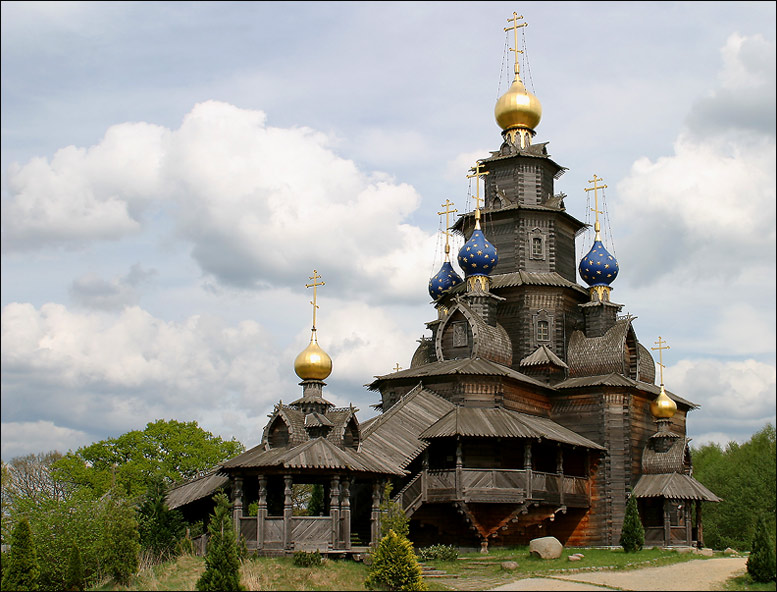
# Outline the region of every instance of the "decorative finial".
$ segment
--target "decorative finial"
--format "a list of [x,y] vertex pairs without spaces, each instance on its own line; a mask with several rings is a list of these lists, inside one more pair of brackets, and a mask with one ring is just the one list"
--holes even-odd
[[479,182],[480,177],[489,174],[486,170],[481,172],[482,165],[483,166],[481,161],[477,161],[475,166],[469,170],[475,174],[467,175],[467,178],[476,178],[476,195],[474,196],[476,203],[475,218],[476,222],[475,229],[480,229],[480,202],[483,198],[480,197],[479,192],[480,183]]
[[664,344],[668,343],[662,339],[660,335],[656,343],[658,347],[651,347],[652,351],[659,350],[659,363],[658,363],[660,371],[660,385],[663,386],[663,370],[664,366],[662,362],[662,353],[664,349],[670,349],[670,346]]
[[602,178],[598,178],[596,174],[594,174],[594,178],[587,183],[592,183],[595,185],[590,188],[585,188],[585,192],[594,191],[595,201],[595,207],[591,210],[595,212],[595,241],[600,240],[600,228],[599,215],[604,213],[598,209],[598,190],[607,188],[607,185],[598,185],[598,182],[603,180]]
[[319,283],[316,281],[322,278],[314,268],[313,276],[308,277],[314,282],[310,284],[306,284],[306,288],[313,288],[313,300],[309,303],[313,305],[313,319],[311,341],[316,338],[316,310],[319,308],[316,303],[317,301],[317,287],[325,285],[325,281]]
[[506,32],[512,29],[514,33],[514,41],[515,47],[509,50],[515,52],[515,81],[520,79],[519,73],[520,71],[518,54],[524,52],[518,49],[518,36],[517,38],[518,29],[528,26],[528,23],[524,22],[520,24],[517,22],[525,17],[521,16],[518,16],[516,12],[513,12],[513,18],[507,20],[507,22],[512,22],[513,26],[503,29]]
[[396,372],[401,371],[399,370],[403,370],[402,369],[398,362],[397,362],[395,367],[392,369]]
[[444,232],[446,241],[445,246],[445,251],[446,261],[450,260],[449,259],[449,255],[450,251],[449,240],[450,233],[449,228],[450,228],[449,219],[450,214],[458,212],[457,208],[452,210],[449,208],[454,204],[450,200],[446,198],[446,202],[440,206],[446,209],[442,212],[438,212],[438,215],[443,215],[444,213],[446,217],[445,228]]

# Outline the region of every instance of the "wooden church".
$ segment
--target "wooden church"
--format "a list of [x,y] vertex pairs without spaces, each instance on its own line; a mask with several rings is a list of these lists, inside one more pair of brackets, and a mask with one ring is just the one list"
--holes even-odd
[[[475,208],[450,225],[451,203],[446,200],[446,257],[439,272],[428,282],[436,317],[426,324],[430,335],[421,339],[408,368],[375,378],[368,388],[379,394],[379,415],[360,424],[353,408],[337,409],[323,397],[324,380],[332,370],[332,361],[318,345],[314,321],[310,346],[297,357],[295,369],[302,380],[303,396],[289,405],[277,404],[258,446],[214,469],[212,473],[171,490],[167,502],[192,518],[203,514],[218,487],[231,490],[236,526],[250,549],[268,553],[313,548],[328,552],[355,552],[378,541],[384,483],[391,482],[394,497],[410,519],[410,538],[417,547],[440,543],[487,550],[489,546],[526,544],[535,537],[552,535],[569,546],[618,546],[628,495],[636,495],[649,546],[703,545],[701,503],[721,501],[693,478],[685,418],[697,406],[664,388],[661,360],[667,344],[660,337],[646,347],[637,337],[632,321],[609,296],[620,268],[603,243],[599,218],[599,198],[606,186],[595,174],[590,182],[596,217],[593,242],[583,259],[576,261],[575,242],[587,225],[565,212],[564,194],[554,192],[554,182],[566,171],[549,156],[546,143],[532,143],[541,117],[541,103],[523,84],[516,50],[514,81],[496,103],[495,116],[504,138],[499,149],[476,163],[470,176],[476,181]],[[325,505],[321,516],[294,516],[292,493],[295,482],[323,485]],[[457,256],[462,278],[450,262],[449,230],[466,239]],[[513,13],[511,24],[517,51],[521,17]],[[653,350],[659,353],[660,380],[657,386]],[[315,271],[309,287],[322,286]],[[258,510],[254,516],[245,511],[253,503]],[[577,271],[586,285],[577,284]]]

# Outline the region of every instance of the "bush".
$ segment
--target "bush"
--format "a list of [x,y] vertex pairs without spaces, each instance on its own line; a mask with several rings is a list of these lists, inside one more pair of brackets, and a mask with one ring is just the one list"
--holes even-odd
[[29,591],[39,589],[39,568],[36,549],[34,543],[29,523],[26,518],[22,518],[14,529],[10,538],[10,549],[4,557],[1,586],[3,590]]
[[403,538],[407,538],[409,533],[409,520],[400,504],[391,500],[392,487],[390,483],[387,483],[384,490],[383,501],[380,506],[382,514],[381,519],[381,536],[384,537],[388,535],[389,531],[393,530],[395,534]]
[[150,552],[158,559],[166,559],[175,552],[177,542],[184,536],[186,527],[182,514],[176,510],[170,510],[166,504],[166,488],[162,476],[156,476],[148,488],[138,511],[138,518],[141,548]]
[[65,589],[69,591],[80,591],[85,589],[84,568],[80,552],[77,545],[72,545],[65,582]]
[[747,571],[754,580],[758,582],[766,582],[775,581],[776,577],[775,539],[769,536],[769,530],[763,513],[758,519],[755,532],[752,543],[750,555],[747,561]]
[[231,505],[224,493],[220,492],[213,497],[216,505],[208,527],[209,534],[205,562],[206,567],[205,571],[196,584],[196,589],[202,591],[235,591],[244,590],[240,583],[240,564],[239,551],[235,533],[229,514]]
[[365,581],[365,586],[369,589],[386,589],[394,591],[416,591],[429,590],[423,578],[421,568],[413,551],[412,543],[392,530],[389,530],[388,534],[382,538],[377,548],[372,555],[371,567],[368,577]]
[[106,571],[118,584],[127,585],[132,577],[138,570],[140,549],[138,525],[134,515],[134,509],[125,502],[119,501],[112,501],[109,505],[108,522],[106,530],[105,546],[103,559]]
[[293,554],[293,562],[295,566],[302,567],[307,567],[320,566],[323,562],[322,557],[318,551],[312,552],[298,551]]
[[459,553],[458,548],[452,545],[445,545],[439,544],[419,549],[418,554],[420,561],[427,561],[436,560],[443,561],[453,561],[457,560]]
[[625,515],[621,533],[620,544],[626,553],[640,551],[644,544],[645,536],[644,529],[639,516],[636,498],[630,494],[626,507]]

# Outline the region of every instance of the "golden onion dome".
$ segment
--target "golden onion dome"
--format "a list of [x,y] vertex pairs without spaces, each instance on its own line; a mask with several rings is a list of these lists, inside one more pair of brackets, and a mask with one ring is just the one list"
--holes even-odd
[[542,107],[537,97],[527,90],[520,77],[516,75],[515,79],[507,92],[498,99],[495,108],[495,116],[497,124],[504,130],[519,128],[526,128],[534,130],[540,121],[542,113]]
[[660,392],[654,401],[651,402],[650,409],[653,416],[657,419],[668,419],[674,416],[677,410],[677,405],[666,393],[662,384],[660,388]]
[[309,344],[296,358],[294,364],[294,368],[297,375],[303,380],[324,380],[332,373],[332,360],[328,354],[320,347],[313,336]]

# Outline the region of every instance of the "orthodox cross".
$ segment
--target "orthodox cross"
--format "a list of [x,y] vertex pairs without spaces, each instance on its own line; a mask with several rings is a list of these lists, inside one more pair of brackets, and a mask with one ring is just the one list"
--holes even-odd
[[322,276],[318,275],[317,270],[314,269],[314,275],[309,277],[314,282],[310,284],[306,284],[306,288],[313,287],[313,300],[309,303],[313,305],[313,324],[312,331],[315,332],[316,330],[316,309],[320,308],[316,305],[317,297],[317,287],[325,285],[325,282],[317,282],[317,280],[322,278]]
[[590,188],[585,188],[585,191],[588,192],[593,190],[595,197],[595,206],[592,210],[595,214],[595,231],[596,235],[595,240],[599,240],[600,227],[599,218],[599,214],[603,214],[603,211],[599,211],[598,207],[598,190],[607,188],[607,185],[598,185],[598,182],[603,180],[602,178],[598,178],[596,174],[594,174],[594,179],[587,181],[592,184],[593,182],[594,186]]
[[396,365],[393,370],[396,372],[397,372],[402,369],[398,363],[397,361]]
[[515,52],[515,73],[517,79],[519,75],[519,63],[518,54],[524,52],[518,49],[518,42],[517,33],[519,28],[525,27],[529,24],[525,22],[520,24],[517,22],[525,17],[521,16],[518,16],[516,12],[513,12],[513,18],[507,20],[507,22],[511,22],[513,23],[512,27],[505,28],[504,31],[506,32],[512,29],[514,33],[514,40],[515,48],[510,48],[510,50]]
[[479,194],[479,178],[490,173],[486,171],[481,172],[482,163],[479,161],[477,161],[476,166],[469,170],[475,173],[471,175],[467,175],[467,178],[476,178],[476,194],[475,198],[476,202],[476,220],[480,220],[480,204],[481,198]]
[[666,345],[667,341],[662,341],[662,339],[659,335],[659,338],[657,342],[653,342],[659,346],[657,347],[652,347],[651,350],[659,350],[659,363],[658,363],[660,370],[660,384],[663,385],[663,370],[664,366],[662,362],[662,351],[665,349],[670,349],[670,346]]
[[445,248],[446,260],[447,260],[450,252],[449,239],[450,234],[449,230],[450,226],[449,221],[449,214],[458,212],[457,208],[452,210],[449,208],[454,204],[450,200],[446,198],[446,202],[440,206],[445,208],[445,212],[438,212],[438,215],[446,214],[445,232],[444,230],[446,241]]

